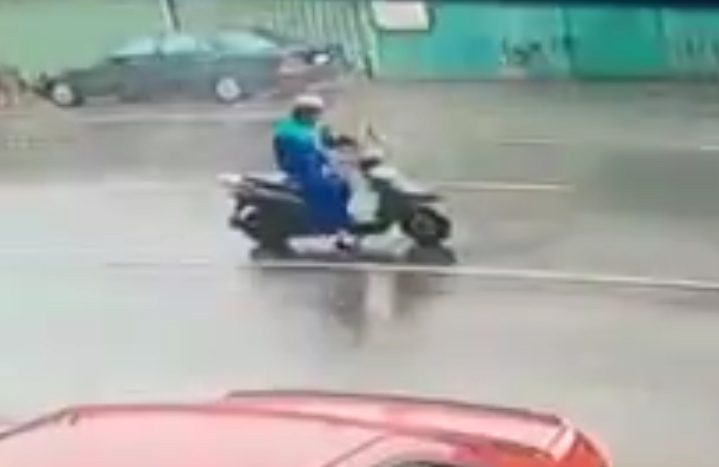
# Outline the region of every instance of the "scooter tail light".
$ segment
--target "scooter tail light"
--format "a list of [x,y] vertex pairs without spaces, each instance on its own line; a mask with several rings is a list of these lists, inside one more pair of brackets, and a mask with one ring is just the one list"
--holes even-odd
[[237,189],[240,185],[244,184],[245,181],[243,176],[239,174],[226,173],[218,175],[218,183],[226,189],[233,191]]

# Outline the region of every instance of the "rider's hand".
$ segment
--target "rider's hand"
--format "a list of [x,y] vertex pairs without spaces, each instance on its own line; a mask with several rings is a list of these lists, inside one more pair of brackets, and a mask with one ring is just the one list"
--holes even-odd
[[335,143],[338,148],[357,148],[359,145],[358,141],[354,138],[346,135],[339,135],[335,137]]

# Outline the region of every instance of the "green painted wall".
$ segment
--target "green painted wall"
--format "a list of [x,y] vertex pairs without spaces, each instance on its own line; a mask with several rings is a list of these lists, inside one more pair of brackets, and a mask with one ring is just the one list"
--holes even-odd
[[523,7],[463,2],[449,3],[431,4],[432,26],[428,32],[398,32],[378,31],[379,75],[389,77],[408,77],[424,79],[452,78],[457,79],[489,78],[520,75],[537,78],[566,76],[571,68],[562,44],[564,18],[561,9],[553,7],[529,6]]
[[436,78],[446,77],[459,79],[495,75],[498,69],[501,51],[496,32],[497,23],[496,19],[497,7],[474,4],[467,2],[449,4],[433,9],[431,30],[427,32],[379,32],[378,51],[379,55],[378,72],[381,76],[391,77]]
[[522,76],[534,78],[555,78],[568,76],[571,68],[564,41],[566,35],[565,28],[565,16],[563,10],[557,7],[534,6],[514,7],[505,8],[501,19],[504,26],[500,29],[501,39],[503,43],[503,72],[519,71]]
[[566,28],[571,41],[569,52],[573,75],[581,78],[640,77],[666,76],[670,70],[661,25],[661,12],[655,9],[610,7],[581,7],[566,7]]
[[686,11],[670,10],[663,10],[662,15],[666,49],[673,75],[688,77],[716,77],[719,73],[719,10],[690,10]]
[[429,6],[435,21],[430,31],[420,33],[378,31],[378,75],[390,78],[443,79],[499,78],[503,77],[548,78],[570,77],[581,78],[706,78],[719,76],[719,9],[695,10],[641,8],[636,7],[588,6],[559,7],[547,5],[507,6],[503,4],[471,4],[467,2],[430,2]]
[[28,0],[22,1],[0,0],[0,62],[20,67],[25,74],[32,75],[41,71],[89,63],[104,52],[132,36],[161,30],[164,22],[156,1],[140,0]]

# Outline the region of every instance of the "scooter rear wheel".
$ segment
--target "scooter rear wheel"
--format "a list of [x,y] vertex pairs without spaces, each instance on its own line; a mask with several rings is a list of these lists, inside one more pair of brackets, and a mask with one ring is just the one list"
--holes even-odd
[[250,251],[250,258],[256,261],[292,259],[297,253],[287,244],[280,246],[274,246],[258,245]]
[[230,223],[233,227],[238,228],[257,243],[259,249],[268,251],[277,252],[283,255],[287,255],[291,250],[288,243],[289,237],[282,231],[280,223],[275,221],[268,212],[254,205],[249,204],[237,209],[230,219]]

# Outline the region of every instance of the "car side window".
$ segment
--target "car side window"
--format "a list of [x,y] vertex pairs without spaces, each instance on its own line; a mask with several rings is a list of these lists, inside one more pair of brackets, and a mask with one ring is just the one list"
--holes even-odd
[[158,44],[155,38],[151,37],[144,37],[132,41],[126,44],[122,47],[116,50],[110,54],[110,61],[128,61],[140,59],[155,55],[158,51]]
[[160,53],[167,56],[180,56],[208,53],[212,50],[211,46],[206,42],[192,36],[180,35],[175,35],[164,38],[160,44]]

